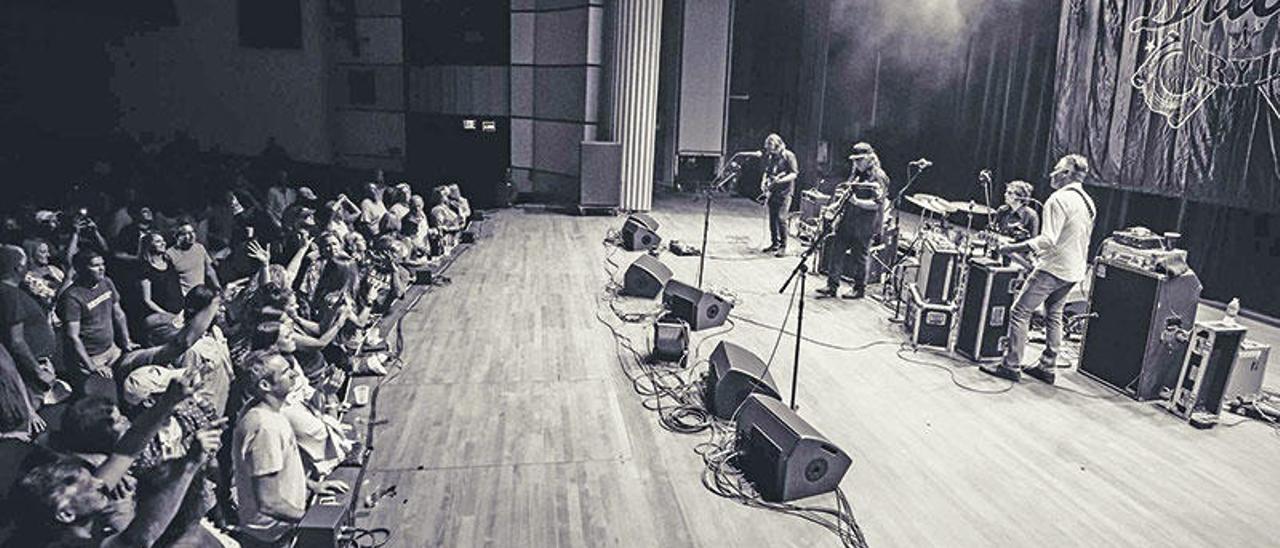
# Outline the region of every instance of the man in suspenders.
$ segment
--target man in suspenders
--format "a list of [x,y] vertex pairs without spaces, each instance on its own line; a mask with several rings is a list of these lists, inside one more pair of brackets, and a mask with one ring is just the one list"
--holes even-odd
[[[1091,233],[1097,208],[1081,186],[1089,167],[1086,159],[1076,153],[1061,157],[1050,175],[1050,183],[1055,192],[1045,201],[1040,235],[1020,243],[1000,246],[997,251],[1004,253],[1034,251],[1038,259],[1036,266],[1029,276],[1010,311],[1006,353],[1001,364],[981,366],[985,373],[1018,382],[1023,372],[1050,385],[1055,381],[1055,360],[1062,345],[1063,309],[1071,287],[1085,279]],[[1035,366],[1023,368],[1022,362],[1030,320],[1033,313],[1042,304],[1046,305],[1046,347]]]

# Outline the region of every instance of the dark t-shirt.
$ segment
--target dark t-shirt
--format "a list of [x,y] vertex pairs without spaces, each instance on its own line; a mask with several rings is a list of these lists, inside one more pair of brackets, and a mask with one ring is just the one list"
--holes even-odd
[[46,312],[29,294],[22,290],[4,283],[0,283],[0,329],[8,330],[11,326],[21,323],[24,329],[24,338],[36,358],[54,356],[56,339]]
[[64,322],[80,322],[80,338],[90,356],[100,354],[113,347],[115,335],[112,317],[114,307],[119,301],[119,294],[110,278],[105,278],[93,287],[86,287],[78,283],[74,284],[63,293],[58,305],[59,315]]
[[[889,179],[882,169],[875,168],[865,171],[852,173],[850,179],[837,192],[853,190],[855,199],[874,199],[879,206],[875,210],[859,208],[853,205],[846,205],[840,228],[842,231],[849,232],[868,237],[879,232],[884,221],[884,203],[889,185]],[[863,187],[854,187],[858,183],[870,183],[878,185],[878,189],[873,193]]]
[[[162,270],[157,268],[147,260],[142,263],[142,278],[151,282],[151,300],[156,304],[170,313],[177,314],[182,310],[183,300],[180,277],[177,269],[168,258],[165,258],[166,268]],[[150,315],[150,310],[141,304],[137,309]],[[141,293],[139,289],[139,299],[141,299]]]
[[1039,234],[1040,222],[1038,214],[1030,207],[1024,205],[1016,209],[1010,208],[1007,204],[1000,207],[996,213],[996,225],[998,232],[1019,241],[1026,240]]
[[[763,173],[766,178],[771,176],[778,177],[791,174],[798,173],[798,162],[795,155],[789,150],[784,150],[779,154],[766,154],[762,161]],[[784,183],[773,183],[768,189],[770,193],[769,202],[779,203],[790,197],[794,189],[795,179],[790,182]]]

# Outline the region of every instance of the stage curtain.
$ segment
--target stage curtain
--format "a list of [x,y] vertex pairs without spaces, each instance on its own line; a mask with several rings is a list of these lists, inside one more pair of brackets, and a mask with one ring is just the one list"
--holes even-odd
[[985,200],[977,179],[979,169],[992,169],[996,183],[991,198],[998,205],[1006,180],[1027,179],[1047,194],[1046,148],[1051,127],[1059,0],[1038,0],[994,5],[962,3],[951,25],[903,24],[906,10],[924,10],[933,4],[919,0],[905,0],[905,6],[886,1],[861,4],[834,27],[824,135],[831,142],[833,159],[830,171],[836,178],[846,175],[849,168],[846,157],[850,143],[863,139],[874,143],[892,179],[895,194],[905,183],[907,162],[924,156],[935,164],[914,183],[908,193],[927,192],[952,200]]
[[[1280,70],[1280,16],[1254,13],[1268,10],[1251,2],[1230,2],[1219,9],[1218,2],[1156,2],[1148,0],[1063,0],[1056,84],[1056,115],[1049,149],[1051,156],[1075,151],[1092,160],[1092,184],[1179,197],[1255,211],[1280,211],[1280,155],[1280,85],[1273,78]],[[1189,16],[1178,18],[1166,12],[1176,4]]]

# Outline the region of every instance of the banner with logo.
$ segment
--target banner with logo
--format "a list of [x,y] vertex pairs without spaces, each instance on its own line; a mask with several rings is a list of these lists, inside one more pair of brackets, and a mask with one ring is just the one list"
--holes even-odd
[[1264,211],[1280,211],[1280,0],[1064,0],[1059,35],[1054,128],[1050,138],[1051,155],[1079,152],[1092,162],[1092,183]]

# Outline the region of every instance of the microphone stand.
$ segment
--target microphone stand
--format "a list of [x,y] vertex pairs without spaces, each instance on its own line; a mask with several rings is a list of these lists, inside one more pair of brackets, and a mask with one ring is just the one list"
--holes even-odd
[[[901,240],[903,234],[900,219],[900,205],[907,191],[923,172],[926,168],[917,166],[916,162],[908,162],[907,167],[908,178],[906,183],[892,201],[893,218],[894,228],[897,232],[897,240]],[[905,254],[901,254],[895,248],[893,261],[888,267],[891,283],[895,279],[897,269],[905,258]],[[895,301],[900,295],[901,287],[894,286],[894,293]],[[887,286],[894,284],[886,284],[886,288],[882,288],[882,297],[888,298]],[[895,319],[897,314],[897,307],[895,303]],[[909,245],[914,248],[915,240]],[[920,234],[919,228],[917,234],[917,241]],[[913,173],[912,167],[916,168]]]
[[[800,360],[806,292],[806,280],[808,272],[808,259],[824,242],[834,228],[841,222],[849,201],[854,194],[854,188],[849,188],[846,192],[837,206],[836,213],[831,223],[825,223],[821,231],[801,254],[796,265],[778,292],[783,294],[794,280],[799,276],[799,304],[797,316],[797,323],[790,400],[790,406],[792,410],[797,410],[796,397]],[[781,328],[785,329],[786,317]]]
[[697,278],[697,287],[701,290],[705,265],[709,228],[709,221],[712,199],[712,193],[722,191],[724,186],[738,177],[740,168],[737,162],[738,157],[749,153],[740,152],[735,154],[725,166],[712,184],[704,188],[705,205],[704,216],[704,225]]

